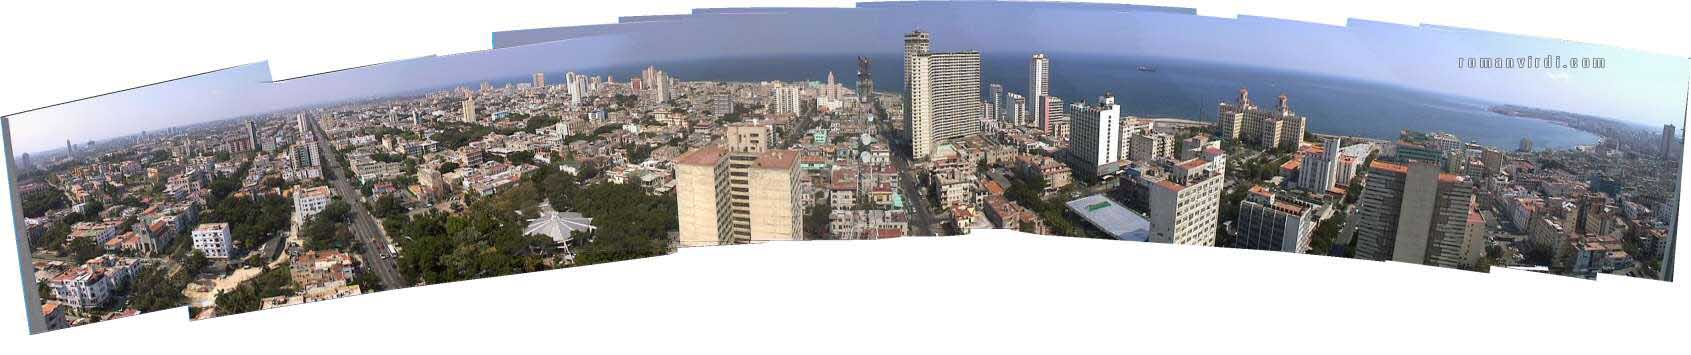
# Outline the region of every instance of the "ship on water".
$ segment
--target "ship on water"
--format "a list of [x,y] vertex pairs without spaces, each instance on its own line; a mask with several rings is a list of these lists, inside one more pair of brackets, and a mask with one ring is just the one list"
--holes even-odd
[[1145,72],[1155,72],[1156,68],[1151,66],[1143,65],[1139,65],[1137,68],[1138,71]]

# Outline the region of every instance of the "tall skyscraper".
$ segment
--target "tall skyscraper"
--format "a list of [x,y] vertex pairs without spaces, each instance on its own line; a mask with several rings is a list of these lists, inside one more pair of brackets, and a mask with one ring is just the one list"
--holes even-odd
[[1677,141],[1677,135],[1675,127],[1671,124],[1664,124],[1662,131],[1662,135],[1660,144],[1660,148],[1663,157],[1668,157],[1670,158],[1676,156],[1678,152],[1675,142]]
[[299,134],[301,140],[312,140],[315,138],[309,125],[307,114],[298,114],[296,117]]
[[256,122],[250,119],[246,121],[247,137],[255,149],[261,149],[260,144],[261,140],[259,139],[258,128]]
[[1070,152],[1083,163],[1080,168],[1096,175],[1110,172],[1113,165],[1121,158],[1120,147],[1120,106],[1116,104],[1113,94],[1105,93],[1096,105],[1088,105],[1083,102],[1072,105],[1069,113],[1072,126],[1070,133]]
[[1454,268],[1473,266],[1483,254],[1484,220],[1477,213],[1472,182],[1462,176],[1443,173],[1436,162],[1412,161],[1404,165],[1374,161],[1357,206],[1355,257],[1360,259],[1387,260]]
[[915,138],[914,116],[916,111],[914,103],[915,96],[914,77],[917,71],[926,71],[926,63],[922,64],[919,69],[916,61],[918,57],[928,54],[931,42],[930,33],[918,30],[904,35],[904,55],[903,86],[904,98],[903,106],[905,110],[904,117],[905,134],[909,135],[913,142]]
[[1334,186],[1340,183],[1336,176],[1340,152],[1342,148],[1342,139],[1335,137],[1323,138],[1324,146],[1317,148],[1312,148],[1301,153],[1297,184],[1299,188],[1317,194],[1325,193]]
[[1026,98],[1019,94],[1013,93],[1006,93],[1008,105],[1006,114],[1011,123],[1015,125],[1025,125],[1028,121],[1028,107]]
[[870,103],[874,96],[873,89],[873,81],[871,75],[871,63],[869,59],[860,55],[857,59],[857,95],[860,103]]
[[923,53],[914,57],[911,75],[912,79],[910,129],[913,160],[927,160],[940,144],[978,134],[980,130],[978,121],[981,116],[980,93],[980,72],[981,58],[977,51],[946,53]]
[[544,72],[537,72],[533,74],[532,83],[533,87],[538,88],[543,88],[546,86]]
[[776,83],[771,90],[771,108],[776,113],[781,113],[797,115],[802,113],[802,99],[800,87]]
[[1237,102],[1233,105],[1223,102],[1219,104],[1218,131],[1223,140],[1253,144],[1258,147],[1266,149],[1280,148],[1285,149],[1296,149],[1301,141],[1306,129],[1307,118],[1298,115],[1289,108],[1287,97],[1283,94],[1279,96],[1279,108],[1273,111],[1261,109],[1250,100],[1248,89],[1240,88]]
[[565,78],[566,91],[570,97],[572,107],[581,105],[588,90],[588,84],[585,75],[577,74],[573,72],[567,72]]
[[842,94],[840,88],[835,79],[835,75],[833,71],[828,71],[826,78],[826,82],[823,88],[823,96],[831,100],[840,100]]
[[1048,101],[1046,97],[1050,95],[1050,62],[1044,53],[1037,53],[1031,57],[1029,67],[1028,98],[1034,101],[1036,111],[1031,112],[1029,116],[1038,122],[1040,129],[1045,130],[1049,133],[1048,116],[1049,111],[1045,106]]
[[675,166],[680,242],[682,246],[703,246],[775,240],[801,240],[803,228],[799,186],[798,151],[764,149],[769,132],[767,128],[748,127],[744,130],[731,131],[731,148],[709,147],[695,149],[677,158]]
[[474,123],[478,121],[476,102],[474,98],[466,98],[462,103],[462,114],[461,121],[468,123]]
[[1004,90],[1002,85],[995,83],[989,85],[990,106],[992,112],[991,119],[995,121],[1003,122],[1006,118],[1004,111],[1006,107],[1004,99]]
[[1046,132],[1047,134],[1066,139],[1068,127],[1068,118],[1064,111],[1063,100],[1055,96],[1045,95],[1040,107],[1040,129]]

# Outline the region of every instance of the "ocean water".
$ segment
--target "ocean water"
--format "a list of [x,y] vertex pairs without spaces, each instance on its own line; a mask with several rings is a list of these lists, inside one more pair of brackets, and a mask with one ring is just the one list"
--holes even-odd
[[[1052,53],[1052,92],[1067,102],[1092,101],[1107,92],[1113,93],[1126,115],[1145,117],[1168,117],[1215,121],[1219,101],[1234,102],[1241,87],[1249,89],[1253,102],[1262,107],[1276,108],[1276,97],[1284,92],[1289,98],[1289,106],[1309,119],[1309,130],[1319,133],[1394,139],[1402,129],[1451,132],[1466,141],[1513,150],[1522,138],[1532,138],[1535,148],[1563,149],[1597,142],[1598,136],[1547,122],[1492,113],[1486,109],[1496,103],[1326,75],[1153,57],[1108,57]],[[682,80],[739,81],[824,81],[829,70],[835,72],[837,82],[851,87],[857,80],[854,54],[712,59],[651,64]],[[1002,84],[1007,91],[1026,95],[1028,56],[983,54],[983,92],[990,83]],[[877,91],[902,91],[902,59],[896,54],[868,55],[873,62],[872,73]],[[614,74],[620,82],[635,76],[648,64],[580,71],[589,75]],[[1155,68],[1150,72],[1137,70],[1141,64]]]

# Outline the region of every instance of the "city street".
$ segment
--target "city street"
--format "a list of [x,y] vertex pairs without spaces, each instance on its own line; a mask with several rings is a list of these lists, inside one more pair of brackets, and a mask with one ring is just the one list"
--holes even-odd
[[388,251],[388,242],[382,234],[377,221],[361,202],[359,190],[352,186],[340,164],[337,153],[328,141],[326,133],[311,120],[314,130],[319,137],[318,141],[322,149],[324,176],[331,179],[331,184],[336,194],[351,206],[352,221],[348,226],[353,233],[365,246],[363,253],[364,265],[364,272],[374,272],[382,282],[384,289],[395,289],[410,286],[405,284],[404,278],[397,270],[394,259],[382,258]]
[[[918,192],[914,177],[911,173],[908,148],[902,148],[908,144],[896,139],[897,133],[890,126],[890,120],[881,120],[878,139],[889,144],[892,149],[891,160],[899,175],[899,193],[903,196],[910,214],[909,235],[920,236],[936,236],[932,231],[934,219],[926,197]],[[883,118],[885,111],[881,111]]]

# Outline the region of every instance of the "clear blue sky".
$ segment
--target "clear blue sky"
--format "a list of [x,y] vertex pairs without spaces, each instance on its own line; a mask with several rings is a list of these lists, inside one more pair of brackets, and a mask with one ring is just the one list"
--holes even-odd
[[[1324,74],[1380,82],[1486,100],[1599,115],[1647,125],[1682,124],[1688,74],[1687,59],[1595,45],[1466,30],[1355,21],[1344,27],[1248,17],[1229,19],[1201,17],[1175,11],[1135,11],[1133,7],[1079,7],[1061,4],[1014,4],[956,3],[907,5],[879,4],[870,8],[736,14],[730,9],[721,13],[658,17],[617,25],[502,33],[495,36],[574,39],[469,53],[413,59],[268,84],[268,67],[260,63],[13,116],[13,145],[20,152],[62,148],[66,137],[78,142],[130,134],[143,130],[233,117],[349,98],[364,98],[480,80],[522,76],[537,71],[555,72],[623,64],[756,55],[895,53],[901,51],[901,35],[917,27],[933,33],[935,51],[978,50],[988,53],[1081,52],[1204,60]],[[1559,71],[1458,69],[1455,64],[1457,56],[1589,56],[1606,58],[1609,68]],[[886,77],[879,87],[898,87]]]

